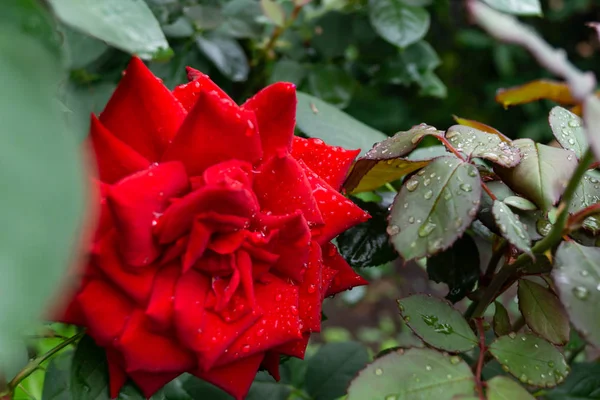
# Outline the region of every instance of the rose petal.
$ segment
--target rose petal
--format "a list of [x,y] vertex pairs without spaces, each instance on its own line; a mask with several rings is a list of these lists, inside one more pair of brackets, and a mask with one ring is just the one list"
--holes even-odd
[[193,223],[191,232],[189,236],[189,240],[187,243],[187,247],[182,262],[182,266],[183,272],[187,272],[205,252],[211,236],[211,231],[200,221],[196,220]]
[[110,185],[104,183],[96,179],[92,179],[92,185],[94,194],[92,195],[93,199],[95,197],[100,206],[98,219],[95,233],[93,243],[98,241],[113,228],[114,224],[111,212],[107,203],[106,197],[110,190]]
[[294,84],[285,82],[278,82],[266,87],[251,98],[241,108],[254,111],[255,113],[265,158],[275,155],[278,150],[290,151],[294,132],[297,98]]
[[235,159],[248,162],[253,164],[262,157],[260,138],[256,131],[256,121],[253,113],[242,109],[228,100],[222,101],[217,94],[201,92],[195,105],[191,110],[172,143],[167,149],[162,157],[162,161],[177,160],[183,162],[189,175],[199,175],[207,168],[220,162]]
[[164,150],[175,135],[184,120],[186,112],[179,102],[171,93],[152,73],[139,58],[133,57],[126,71],[124,76],[100,117],[100,121],[118,138],[130,146],[145,158],[152,162],[159,160]]
[[203,92],[216,92],[220,99],[226,99],[232,102],[234,101],[206,75],[199,71],[189,67],[187,67],[188,79],[192,82],[176,86],[173,91],[173,95],[177,98],[182,105],[188,112],[192,109],[196,102],[200,93]]
[[321,285],[321,272],[323,263],[321,255],[321,248],[316,242],[312,242],[310,246],[310,253],[308,267],[304,275],[304,279],[299,288],[299,314],[303,327],[303,332],[320,332],[321,328],[321,317],[322,301],[321,294],[322,290]]
[[123,367],[124,363],[122,356],[119,352],[110,347],[105,348],[108,366],[109,378],[109,388],[110,398],[113,399],[117,398],[121,389],[127,380],[127,375]]
[[150,162],[122,141],[116,137],[92,114],[91,119],[89,140],[92,146],[98,168],[99,177],[101,181],[108,183],[113,183],[126,176],[149,167]]
[[96,266],[103,272],[107,279],[114,284],[138,304],[142,306],[145,306],[151,292],[157,268],[153,265],[142,269],[137,269],[133,271],[127,267],[121,259],[116,249],[117,244],[116,235],[114,232],[105,236],[97,245],[94,253],[92,259]]
[[210,282],[209,278],[194,270],[190,270],[182,274],[176,286],[174,304],[175,328],[177,336],[184,346],[192,349],[196,349],[202,345],[202,333],[206,323],[206,319],[205,302],[207,293],[210,289]]
[[129,176],[113,185],[107,198],[109,206],[113,214],[119,237],[119,249],[125,261],[132,266],[142,266],[150,264],[159,256],[160,251],[152,233],[153,226],[157,224],[157,218],[168,206],[170,198],[183,194],[188,188],[187,176],[181,163],[170,161]]
[[322,224],[323,218],[320,212],[308,179],[300,165],[290,155],[274,156],[259,167],[254,184],[254,190],[261,206],[261,211],[268,213],[281,214],[291,214],[300,209],[309,223]]
[[105,282],[100,280],[91,280],[77,296],[77,300],[87,323],[88,332],[100,346],[106,346],[112,344],[113,340],[119,337],[123,331],[128,320],[133,310],[133,303],[124,295]]
[[140,389],[145,397],[149,399],[160,389],[166,385],[171,381],[181,375],[181,372],[153,373],[137,371],[128,374]]
[[206,169],[203,174],[203,180],[206,185],[217,185],[226,184],[229,186],[235,187],[236,182],[240,184],[247,189],[252,189],[252,165],[246,162],[237,160],[228,160],[212,166]]
[[251,357],[247,357],[239,361],[220,368],[214,368],[206,372],[199,370],[193,371],[192,374],[220,388],[233,396],[237,400],[242,400],[247,394],[257,373],[259,367],[264,357],[264,353],[260,353]]
[[326,265],[323,265],[321,279],[322,277],[321,286],[321,299],[324,300],[327,295],[327,292],[333,281],[335,277],[338,273],[338,271]]
[[131,317],[119,341],[119,348],[123,355],[127,372],[137,371],[154,372],[182,372],[195,367],[196,363],[192,353],[180,345],[172,337],[160,335],[152,332],[147,328],[147,319],[142,311],[136,310],[131,315]]
[[306,350],[310,337],[310,333],[304,333],[301,339],[294,340],[286,343],[275,348],[273,350],[281,353],[282,354],[301,359],[304,359],[305,354]]
[[360,152],[360,150],[348,150],[341,147],[327,145],[321,139],[307,139],[295,136],[293,140],[292,153],[293,157],[304,162],[307,166],[331,186],[336,190],[340,189],[355,158]]
[[324,265],[337,271],[338,272],[326,292],[326,296],[331,296],[343,291],[353,288],[353,287],[367,285],[367,281],[355,272],[349,264],[345,260],[334,245],[330,243],[327,243],[322,246],[323,261]]
[[299,163],[303,168],[311,187],[324,221],[324,226],[316,227],[312,229],[312,238],[321,244],[328,242],[344,231],[351,227],[367,220],[370,218],[369,214],[334,189],[305,165],[301,160]]
[[146,309],[146,314],[152,322],[152,327],[156,330],[164,332],[171,328],[173,319],[173,311],[175,288],[181,269],[177,262],[161,268],[156,275],[153,286],[148,305]]
[[266,369],[269,374],[278,382],[279,382],[281,378],[279,373],[280,359],[280,353],[273,351],[267,351],[261,365],[262,368]]

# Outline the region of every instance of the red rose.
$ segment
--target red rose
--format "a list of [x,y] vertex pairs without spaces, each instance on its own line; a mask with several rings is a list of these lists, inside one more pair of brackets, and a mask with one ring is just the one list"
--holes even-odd
[[170,91],[135,57],[99,119],[92,116],[90,142],[97,160],[102,211],[89,262],[78,291],[62,320],[87,327],[88,334],[106,350],[109,367],[111,396],[115,398],[128,376],[149,396],[181,373],[189,372],[224,389],[238,399],[244,398],[259,367],[263,366],[277,379],[280,355],[303,357],[310,333],[320,331],[322,300],[326,297],[366,282],[348,265],[329,241],[346,229],[367,219],[368,215],[338,192],[356,152],[330,146],[319,140],[294,137],[296,97],[294,84],[276,82],[239,107],[203,73],[188,68],[190,82]]

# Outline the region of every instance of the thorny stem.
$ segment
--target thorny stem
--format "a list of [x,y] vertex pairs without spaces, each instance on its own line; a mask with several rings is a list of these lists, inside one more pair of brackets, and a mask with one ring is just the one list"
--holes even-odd
[[10,395],[20,383],[39,368],[40,368],[42,363],[46,361],[63,349],[77,341],[85,335],[85,331],[83,331],[62,342],[43,355],[32,360],[8,383],[7,388],[4,392],[0,393],[0,400],[1,400]]
[[[534,245],[532,249],[533,254],[541,254],[551,249],[561,241],[568,218],[569,205],[579,183],[593,160],[592,152],[589,148],[580,161],[564,192],[560,203],[558,207],[559,212],[556,221],[548,235]],[[484,292],[480,300],[476,302],[476,305],[465,312],[465,318],[476,318],[481,317],[505,283],[517,270],[528,262],[529,256],[525,254],[521,254],[512,264],[505,264],[493,279],[489,286]]]
[[483,386],[481,378],[482,371],[484,363],[485,355],[487,351],[487,348],[485,344],[485,330],[483,324],[483,318],[477,318],[475,321],[479,334],[479,354],[476,367],[475,376],[476,382],[476,386],[480,400],[486,400],[483,392]]
[[[443,136],[436,136],[436,138],[442,142],[446,148],[452,152],[455,156],[464,162],[467,162],[460,152]],[[482,181],[481,182],[481,186],[486,192],[490,198],[494,201],[498,200],[497,199],[496,197],[486,184]]]

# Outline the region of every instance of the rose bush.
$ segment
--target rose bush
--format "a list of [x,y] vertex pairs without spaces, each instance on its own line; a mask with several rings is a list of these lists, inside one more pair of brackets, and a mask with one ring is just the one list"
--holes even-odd
[[205,75],[188,67],[189,82],[170,91],[135,57],[99,119],[92,116],[89,144],[97,160],[101,215],[81,284],[61,320],[86,327],[89,335],[106,350],[109,365],[111,397],[116,397],[129,376],[148,397],[179,374],[188,372],[224,389],[239,400],[245,396],[258,369],[264,367],[277,379],[280,355],[303,357],[310,333],[320,331],[322,299],[366,282],[347,264],[330,241],[344,230],[367,219],[368,215],[338,191],[357,152],[327,145],[320,140],[294,137],[296,97],[294,84],[278,83],[269,86],[239,107]]

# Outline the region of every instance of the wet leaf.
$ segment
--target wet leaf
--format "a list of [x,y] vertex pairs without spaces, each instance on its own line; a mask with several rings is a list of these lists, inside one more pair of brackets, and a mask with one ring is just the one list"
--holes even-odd
[[398,300],[400,312],[404,320],[417,336],[429,345],[438,349],[453,352],[461,352],[470,350],[478,344],[477,338],[468,324],[461,314],[449,304],[441,300],[425,295],[414,295]]
[[548,400],[597,400],[600,396],[600,381],[597,376],[600,376],[600,364],[596,363],[577,363],[573,365],[571,372],[563,384],[544,394],[544,398]]
[[76,399],[84,399],[105,400],[109,400],[108,377],[108,366],[105,353],[103,349],[97,346],[92,338],[86,335],[79,342],[73,356],[70,382],[71,398]]
[[521,150],[522,159],[520,164],[513,168],[507,168],[495,166],[495,171],[510,188],[534,202],[540,209],[547,211],[558,201],[564,190],[577,165],[577,159],[571,151],[552,147],[533,142],[531,139],[519,139],[512,142]]
[[384,134],[366,125],[333,106],[315,97],[302,92],[297,92],[298,103],[297,104],[297,125],[300,130],[308,136],[320,138],[331,145],[343,147],[349,149],[361,148],[364,152],[372,147],[374,143],[381,141],[388,137]]
[[472,290],[480,275],[480,265],[479,252],[477,247],[470,235],[466,234],[460,238],[448,249],[431,257],[427,261],[427,270],[430,280],[440,283],[442,282],[447,284],[450,289],[445,298],[454,303],[460,301]]
[[509,335],[500,337],[490,345],[489,350],[502,366],[505,371],[510,373],[522,382],[530,386],[551,387],[561,383],[568,374],[569,368],[562,354],[550,343],[532,334],[524,333],[516,334],[511,332]]
[[585,247],[573,241],[569,242],[562,242],[555,255],[555,264],[552,274],[560,299],[566,310],[572,324],[588,341],[596,347],[600,347],[600,310],[598,306],[600,299],[600,248]]
[[270,77],[269,79],[269,83],[281,82],[282,81],[294,83],[297,87],[301,85],[306,75],[306,69],[303,65],[296,61],[286,59],[282,59],[275,63]]
[[562,345],[568,342],[569,338],[570,328],[569,319],[558,297],[548,289],[535,282],[525,279],[519,280],[518,289],[519,308],[528,326],[536,333],[550,342],[558,345]]
[[516,147],[506,142],[502,136],[492,133],[485,132],[468,126],[460,125],[454,125],[447,130],[446,137],[455,148],[469,157],[483,158],[502,166],[507,167],[513,167],[519,164],[521,159],[520,150]]
[[429,14],[424,8],[405,5],[402,0],[369,0],[369,13],[371,24],[377,33],[388,42],[401,48],[407,47],[423,38],[429,28],[430,22],[430,18]]
[[566,83],[546,80],[536,80],[520,86],[499,90],[496,95],[496,101],[505,107],[533,102],[542,99],[546,99],[554,101],[561,104],[569,105],[573,105],[577,103],[575,99],[571,96],[569,88]]
[[542,10],[540,0],[482,0],[487,4],[500,11],[507,13],[519,15],[523,15],[542,16]]
[[454,115],[453,118],[458,124],[471,127],[479,130],[485,132],[494,134],[499,136],[505,142],[509,143],[512,141],[499,131],[496,129],[481,122],[464,118]]
[[447,356],[430,349],[414,349],[400,350],[380,357],[363,370],[359,374],[351,383],[348,392],[347,400],[383,399],[392,400],[432,399],[441,400],[451,400],[456,396],[463,395],[467,396],[475,394],[475,384],[474,377],[468,365],[459,356]]
[[214,6],[198,4],[183,8],[185,17],[192,21],[196,29],[203,31],[212,30],[220,26],[223,22],[223,16],[220,8]]
[[509,334],[511,331],[511,324],[509,316],[507,311],[505,307],[500,302],[496,301],[495,303],[495,311],[493,319],[493,330],[497,337]]
[[586,128],[585,131],[587,141],[594,154],[596,159],[600,159],[600,134],[599,136],[600,128],[600,99],[596,96],[588,96],[583,103],[583,114],[584,124]]
[[136,0],[49,0],[51,5],[59,19],[68,25],[74,28],[131,54],[136,54],[145,59],[153,58],[156,54],[169,48],[168,44],[158,22],[145,2]]
[[530,201],[522,197],[518,196],[508,196],[502,201],[507,205],[514,208],[524,211],[532,211],[537,210],[536,205]]
[[561,107],[556,106],[550,111],[549,118],[550,127],[556,139],[561,145],[565,149],[573,151],[577,158],[581,158],[588,147],[582,120],[580,117]]
[[260,0],[260,3],[263,10],[265,16],[270,20],[277,26],[281,27],[285,25],[285,18],[286,20],[285,12],[283,8],[280,4],[273,0]]
[[508,240],[511,244],[521,251],[531,256],[533,256],[531,249],[531,239],[526,228],[520,220],[518,215],[513,212],[506,204],[501,201],[495,201],[492,208],[493,216],[502,236]]
[[413,127],[407,131],[402,131],[387,139],[378,143],[362,157],[355,162],[344,185],[345,189],[351,193],[355,193],[374,190],[387,183],[398,179],[427,165],[431,159],[427,157],[419,160],[408,160],[404,157],[413,151],[424,137],[441,135],[440,131],[429,125],[422,124]]
[[497,376],[487,381],[487,400],[535,400],[535,398],[521,385],[508,377],[502,376]]
[[453,156],[444,156],[436,159],[405,182],[395,199],[390,214],[390,221],[387,232],[390,234],[392,243],[405,260],[409,260],[433,255],[449,247],[460,237],[476,216],[481,196],[480,178],[476,167],[460,160]]
[[223,75],[235,82],[241,82],[247,79],[249,71],[249,64],[243,49],[235,39],[216,33],[212,33],[202,36],[198,36],[194,39],[198,47]]
[[382,265],[399,257],[390,243],[386,230],[387,224],[387,209],[382,207],[376,203],[370,202],[364,202],[357,199],[352,200],[369,213],[372,217],[367,221],[351,228],[341,233],[336,239],[339,250],[346,260],[355,268],[359,268]]
[[308,76],[308,85],[312,94],[326,102],[340,108],[344,108],[350,103],[355,86],[355,82],[352,76],[343,69],[334,65],[320,65],[313,69]]
[[369,361],[369,356],[365,347],[361,344],[354,342],[344,342],[342,343],[330,343],[322,346],[319,350],[316,355],[309,359],[305,379],[305,385],[308,393],[314,400],[332,400],[344,395],[349,384],[352,379]]
[[70,373],[73,354],[71,350],[60,354],[52,359],[48,365],[45,375],[42,398],[45,400],[71,400],[72,398],[70,390]]
[[[586,172],[579,183],[571,200],[569,211],[571,213],[575,213],[600,202],[600,172],[595,170],[591,170]],[[597,216],[590,216],[584,220],[583,227],[589,230],[594,234],[600,233],[600,226]]]

